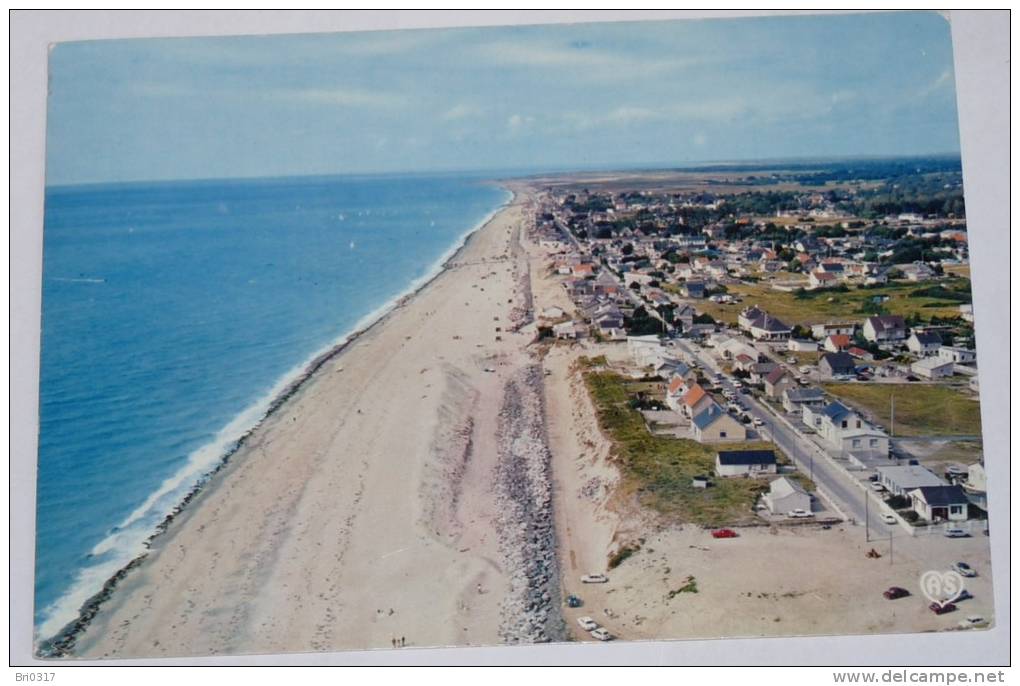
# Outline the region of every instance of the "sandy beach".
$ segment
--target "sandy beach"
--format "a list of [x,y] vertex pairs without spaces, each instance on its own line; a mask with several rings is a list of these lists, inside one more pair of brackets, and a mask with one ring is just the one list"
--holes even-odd
[[526,348],[534,334],[516,330],[528,322],[528,264],[520,245],[525,197],[521,195],[472,236],[439,276],[325,364],[255,430],[243,446],[154,543],[150,555],[129,572],[68,652],[79,658],[120,658],[484,644],[555,639],[561,635],[548,489],[548,453],[542,441],[540,379]]

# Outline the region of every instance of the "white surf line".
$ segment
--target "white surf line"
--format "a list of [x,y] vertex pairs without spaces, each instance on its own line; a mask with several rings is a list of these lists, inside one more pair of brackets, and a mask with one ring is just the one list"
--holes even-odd
[[379,559],[381,560],[391,556],[407,550],[408,546],[403,548],[399,549],[381,555]]

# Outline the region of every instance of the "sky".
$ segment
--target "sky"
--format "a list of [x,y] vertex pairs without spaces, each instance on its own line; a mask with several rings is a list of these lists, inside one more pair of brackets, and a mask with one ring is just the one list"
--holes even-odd
[[960,152],[950,26],[939,14],[914,12],[834,16],[693,20],[266,36],[88,41],[58,44],[51,49],[47,134],[47,183],[51,185],[152,180],[468,170],[623,168],[681,165],[697,162],[805,157],[890,156]]

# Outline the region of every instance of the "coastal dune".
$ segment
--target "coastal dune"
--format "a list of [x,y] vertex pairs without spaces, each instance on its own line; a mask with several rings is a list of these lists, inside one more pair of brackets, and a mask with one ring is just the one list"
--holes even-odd
[[530,512],[526,530],[507,526],[507,512],[522,512],[509,483],[535,487],[548,463],[547,448],[506,435],[521,430],[508,415],[508,398],[540,417],[541,384],[527,348],[533,334],[517,330],[529,322],[528,262],[520,247],[526,196],[519,195],[471,237],[440,275],[323,365],[250,435],[238,452],[153,543],[149,556],[127,573],[67,651],[74,658],[122,658],[484,644],[518,640],[549,640],[561,636],[549,503]]

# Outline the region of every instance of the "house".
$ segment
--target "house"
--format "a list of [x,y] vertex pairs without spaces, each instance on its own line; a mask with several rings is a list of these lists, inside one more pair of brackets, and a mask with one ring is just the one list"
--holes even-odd
[[681,410],[687,417],[691,418],[716,403],[700,384],[694,383],[681,397],[680,402]]
[[792,376],[784,367],[778,366],[765,377],[764,382],[765,391],[767,396],[773,398],[780,398],[784,390],[796,385]]
[[782,403],[787,412],[802,412],[802,408],[806,406],[816,408],[823,407],[826,403],[825,396],[822,390],[814,387],[806,388],[788,386],[782,392]]
[[635,363],[638,367],[655,366],[664,359],[665,351],[658,336],[654,335],[646,335],[644,336],[628,336],[627,341],[628,351]]
[[769,314],[765,314],[752,322],[749,331],[752,337],[757,340],[773,341],[784,340],[788,339],[792,333],[792,328]]
[[814,270],[809,275],[809,282],[812,289],[822,288],[834,286],[840,280],[835,274],[819,270]]
[[805,340],[790,338],[787,342],[787,350],[791,352],[814,352],[818,350],[818,344],[812,340]]
[[833,378],[839,376],[853,375],[855,372],[855,364],[854,360],[849,353],[844,352],[830,353],[824,353],[819,360],[818,365],[820,373],[825,378]]
[[746,331],[749,331],[753,322],[764,316],[766,313],[756,306],[752,306],[739,313],[738,318],[738,327]]
[[946,346],[941,346],[937,352],[939,359],[958,364],[966,364],[976,362],[976,351],[958,347]]
[[554,335],[558,339],[575,339],[580,338],[584,328],[572,320],[558,324],[557,324],[552,327]]
[[773,515],[781,515],[796,510],[811,511],[812,498],[798,483],[786,477],[781,477],[770,482],[768,491],[763,497],[765,504]]
[[734,441],[741,441],[746,440],[746,429],[743,424],[713,401],[712,403],[692,417],[692,428],[695,439],[701,442]]
[[942,360],[940,357],[926,357],[911,364],[910,369],[912,373],[922,378],[933,380],[950,377],[954,374],[955,362]]
[[910,352],[921,357],[937,354],[939,349],[942,345],[942,340],[940,335],[936,332],[918,331],[914,331],[907,341],[907,347]]
[[856,359],[859,359],[867,361],[874,361],[874,355],[869,351],[859,347],[851,346],[846,352]]
[[666,396],[666,404],[672,409],[678,412],[683,412],[683,397],[696,383],[696,376],[693,371],[687,368],[687,373],[675,373],[672,377],[667,387]]
[[756,362],[751,364],[747,370],[749,372],[751,382],[755,384],[763,384],[766,377],[779,366],[773,362]]
[[688,280],[683,287],[683,294],[689,298],[705,298],[705,284],[701,281]]
[[833,335],[844,335],[853,336],[856,326],[854,323],[824,323],[812,325],[811,329],[812,335],[815,339],[821,340]]
[[571,266],[571,275],[578,278],[582,278],[593,275],[594,271],[594,265],[590,263],[578,263]]
[[802,420],[804,424],[815,429],[819,436],[832,448],[839,450],[841,455],[855,454],[859,456],[887,456],[889,451],[889,441],[888,436],[865,421],[859,414],[840,402],[836,401],[822,407],[802,405]]
[[778,470],[778,465],[775,453],[771,450],[735,450],[717,452],[715,472],[719,477],[731,476],[747,476],[761,474],[775,474]]
[[877,472],[879,477],[878,481],[891,495],[905,495],[910,491],[923,487],[929,487],[945,485],[943,480],[929,470],[919,465],[908,465],[906,466],[898,466],[878,467]]
[[744,353],[739,353],[734,359],[733,369],[738,371],[749,372],[752,366],[757,363],[756,358]]
[[905,278],[909,281],[914,282],[920,282],[929,280],[934,277],[934,273],[932,269],[922,262],[917,262],[909,265],[900,265],[899,268],[903,273]]
[[906,325],[902,316],[895,315],[872,316],[866,319],[863,328],[863,334],[866,340],[879,343],[900,341],[906,338]]
[[922,486],[907,493],[912,502],[912,509],[922,518],[931,522],[942,521],[964,521],[968,520],[969,500],[963,488],[957,485]]
[[826,337],[823,343],[823,348],[827,351],[834,353],[845,351],[851,346],[851,337],[845,334],[835,334]]
[[673,315],[674,322],[680,325],[682,331],[687,331],[692,327],[694,318],[696,315],[696,310],[690,305],[685,303],[677,306],[674,310]]

